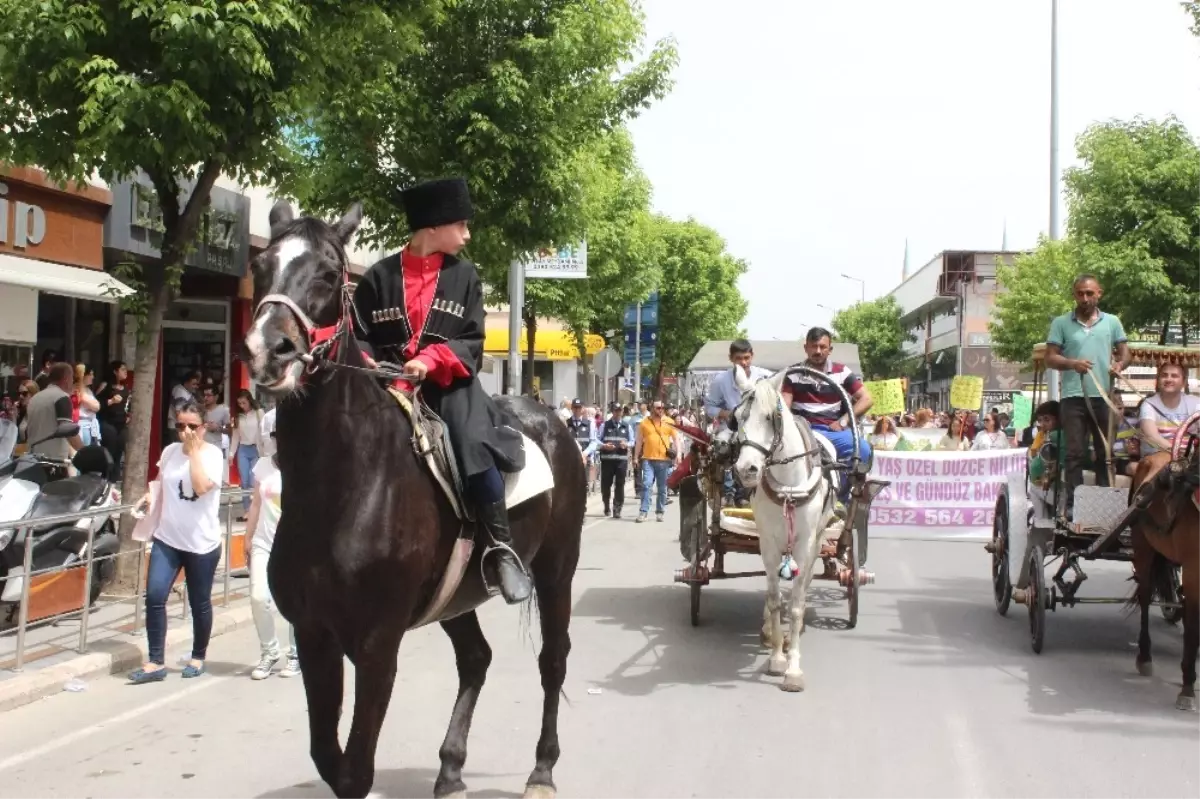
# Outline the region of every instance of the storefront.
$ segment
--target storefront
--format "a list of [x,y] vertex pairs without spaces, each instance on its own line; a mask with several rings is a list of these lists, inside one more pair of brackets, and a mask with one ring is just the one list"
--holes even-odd
[[[573,334],[565,330],[537,330],[534,342],[534,365],[533,384],[534,392],[550,405],[557,405],[563,400],[579,396],[589,403],[598,399],[596,384],[586,360],[606,346],[602,336],[590,334],[585,337],[586,358],[581,357]],[[494,389],[498,394],[505,390],[506,370],[509,343],[507,327],[490,326],[485,330],[484,354],[491,357],[497,377]],[[519,346],[523,370],[528,356],[527,337],[523,331]]]
[[59,187],[34,167],[0,167],[0,392],[5,402],[15,395],[17,384],[38,372],[42,354],[51,350],[63,361],[86,363],[102,374],[106,362],[116,354],[116,300],[132,290],[104,271],[103,242],[104,222],[113,199],[110,191],[88,184]]
[[[231,377],[235,368],[234,347],[244,333],[238,322],[248,314],[249,297],[242,297],[249,256],[249,197],[215,186],[204,215],[195,249],[186,258],[178,296],[165,313],[159,356],[160,371],[155,376],[155,406],[152,417],[157,423],[152,431],[150,451],[156,454],[169,439],[170,427],[167,413],[171,390],[195,370],[217,388],[221,402],[228,402],[236,384]],[[147,178],[141,177],[114,185],[112,211],[105,226],[106,261],[111,266],[132,258],[147,268],[159,267],[162,224],[156,198]],[[137,340],[137,318],[125,315],[122,360],[134,365]]]

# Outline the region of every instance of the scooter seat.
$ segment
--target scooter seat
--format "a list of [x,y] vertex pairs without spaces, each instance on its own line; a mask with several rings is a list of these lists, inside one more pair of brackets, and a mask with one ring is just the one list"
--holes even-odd
[[36,499],[30,513],[30,518],[37,518],[60,514],[79,512],[89,507],[103,496],[108,487],[108,480],[96,475],[85,474],[48,483],[42,487],[41,492]]

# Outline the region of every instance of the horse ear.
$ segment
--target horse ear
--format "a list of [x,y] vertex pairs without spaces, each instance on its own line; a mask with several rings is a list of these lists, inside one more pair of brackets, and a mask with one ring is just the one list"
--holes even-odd
[[354,202],[335,226],[335,231],[344,246],[362,223],[363,210],[361,202]]
[[735,365],[733,369],[734,373],[736,388],[743,393],[754,387],[752,381],[743,369]]
[[294,220],[294,213],[291,205],[289,201],[281,199],[276,202],[269,213],[269,222],[272,238],[276,237],[283,229]]

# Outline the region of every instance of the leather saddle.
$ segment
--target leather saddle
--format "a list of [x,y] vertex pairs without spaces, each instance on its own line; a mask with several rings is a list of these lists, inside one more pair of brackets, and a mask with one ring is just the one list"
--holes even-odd
[[425,404],[396,388],[389,386],[387,390],[408,418],[413,430],[412,444],[418,456],[424,460],[461,520],[474,521],[471,504],[465,501],[465,485],[459,472],[455,453],[450,440],[446,423]]

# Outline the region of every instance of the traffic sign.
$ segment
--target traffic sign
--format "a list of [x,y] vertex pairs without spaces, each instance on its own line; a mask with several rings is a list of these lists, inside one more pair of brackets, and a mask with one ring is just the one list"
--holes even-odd
[[608,379],[617,375],[621,368],[621,360],[617,353],[611,348],[606,347],[596,352],[592,359],[593,370],[602,378]]
[[[647,346],[654,347],[657,343],[658,332],[657,327],[649,327],[643,326],[641,330],[641,343],[643,348]],[[637,332],[633,329],[627,329],[625,332],[625,350],[633,350],[636,346]]]
[[[656,358],[656,348],[644,346],[640,350],[640,360],[643,365],[653,362]],[[624,363],[633,365],[635,357],[635,350],[626,348],[624,355]]]

